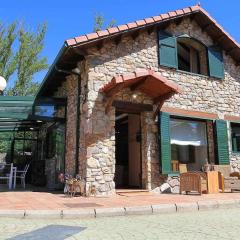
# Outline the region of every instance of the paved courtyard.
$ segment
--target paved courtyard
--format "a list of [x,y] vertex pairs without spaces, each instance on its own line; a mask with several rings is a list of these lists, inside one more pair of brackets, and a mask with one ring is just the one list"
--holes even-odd
[[42,239],[47,240],[71,240],[75,239],[88,240],[136,240],[147,239],[152,240],[159,239],[164,240],[199,239],[210,240],[219,239],[229,240],[232,239],[239,239],[240,229],[240,208],[235,209],[225,209],[210,211],[182,213],[142,216],[137,216],[106,218],[83,220],[39,220],[17,219],[0,219],[0,239],[23,240],[31,239],[38,240]]
[[199,195],[160,194],[146,193],[137,193],[129,194],[117,195],[110,197],[89,197],[91,198],[79,197],[69,198],[62,194],[57,194],[42,192],[19,192],[0,192],[0,209],[23,210],[49,210],[78,209],[85,209],[121,207],[135,206],[152,205],[170,203],[193,202],[203,201],[226,200],[240,200],[240,193],[207,194]]

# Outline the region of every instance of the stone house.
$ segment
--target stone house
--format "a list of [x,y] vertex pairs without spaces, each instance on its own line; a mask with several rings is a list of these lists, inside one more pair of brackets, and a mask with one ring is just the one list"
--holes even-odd
[[[45,78],[37,97],[63,97],[67,99],[65,129],[61,134],[64,150],[60,152],[61,161],[55,156],[46,160],[46,164],[49,178],[56,173],[53,166],[58,164],[58,170],[71,174],[79,174],[86,179],[86,192],[94,185],[98,195],[112,195],[119,188],[135,188],[152,190],[168,182],[173,192],[178,192],[179,174],[173,163],[186,163],[188,170],[201,170],[204,164],[231,164],[232,170],[240,172],[240,106],[239,93],[240,80],[239,75],[240,45],[203,9],[198,5],[174,11],[67,40]],[[62,110],[58,108],[55,113],[60,115]]]

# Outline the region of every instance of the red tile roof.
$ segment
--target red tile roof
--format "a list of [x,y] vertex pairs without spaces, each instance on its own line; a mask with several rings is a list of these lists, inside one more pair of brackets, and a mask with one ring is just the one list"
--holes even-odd
[[144,81],[142,85],[140,90],[146,94],[154,98],[161,96],[169,92],[176,93],[181,93],[181,90],[179,86],[170,80],[169,80],[163,76],[161,74],[150,69],[143,69],[141,70],[136,70],[136,71],[132,73],[128,73],[114,77],[113,77],[111,81],[104,85],[100,90],[101,91],[105,93],[107,93],[117,86],[121,84],[125,87],[129,87],[135,84],[140,81]]
[[164,14],[160,14],[159,16],[155,16],[147,18],[133,22],[118,26],[106,29],[106,30],[99,31],[95,33],[92,33],[66,40],[66,42],[67,46],[71,46],[84,44],[90,42],[91,40],[95,40],[99,39],[99,40],[103,37],[109,37],[115,34],[125,32],[123,31],[131,30],[135,28],[152,25],[152,24],[156,23],[156,24],[182,16],[184,16],[195,13],[201,13],[211,21],[211,24],[215,25],[236,47],[240,48],[240,45],[221,27],[199,4],[197,5],[169,12]]

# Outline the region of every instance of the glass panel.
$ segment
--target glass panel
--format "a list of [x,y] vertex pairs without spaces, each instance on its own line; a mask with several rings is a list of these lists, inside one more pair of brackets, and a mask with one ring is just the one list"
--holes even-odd
[[65,128],[64,124],[60,124],[56,130],[56,176],[55,174],[56,178],[55,180],[57,184],[59,182],[58,177],[58,176],[60,173],[64,173],[64,168],[65,150]]
[[44,117],[57,117],[64,118],[65,116],[65,106],[61,106],[59,104],[58,106],[52,105],[37,105],[36,107],[35,105],[35,110],[34,115]]
[[35,112],[34,114],[38,116],[47,117],[54,117],[55,111],[55,107],[52,105],[45,105],[39,106],[40,105],[36,106],[35,107]]
[[232,150],[236,152],[240,152],[240,124],[236,123],[231,123],[232,139]]
[[179,163],[188,164],[188,170],[192,171],[196,171],[201,170],[203,166],[208,160],[207,134],[206,131],[206,122],[194,121],[187,120],[181,119],[170,119],[170,129],[171,151],[172,160],[175,164],[177,162]]

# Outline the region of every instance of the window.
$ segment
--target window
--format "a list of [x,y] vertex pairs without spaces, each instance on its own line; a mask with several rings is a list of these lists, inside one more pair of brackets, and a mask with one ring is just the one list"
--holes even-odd
[[196,171],[201,170],[203,165],[208,161],[208,149],[207,140],[206,121],[197,121],[174,118],[170,118],[170,133],[171,153],[171,157],[172,161],[178,161],[179,163],[188,164],[188,170],[192,171]]
[[209,75],[208,74],[207,51],[205,46],[199,42],[188,37],[179,37],[177,40],[177,47],[178,65],[178,69],[181,70],[198,74],[207,75]]
[[205,75],[221,79],[225,78],[224,77],[224,70],[223,57],[222,50],[215,46],[211,46],[207,47],[199,41],[187,35],[178,36],[178,37],[172,35],[164,31],[158,31],[159,43],[159,62],[161,66],[169,67],[188,72]]
[[232,151],[236,152],[240,152],[240,123],[231,123],[231,129],[232,145]]

